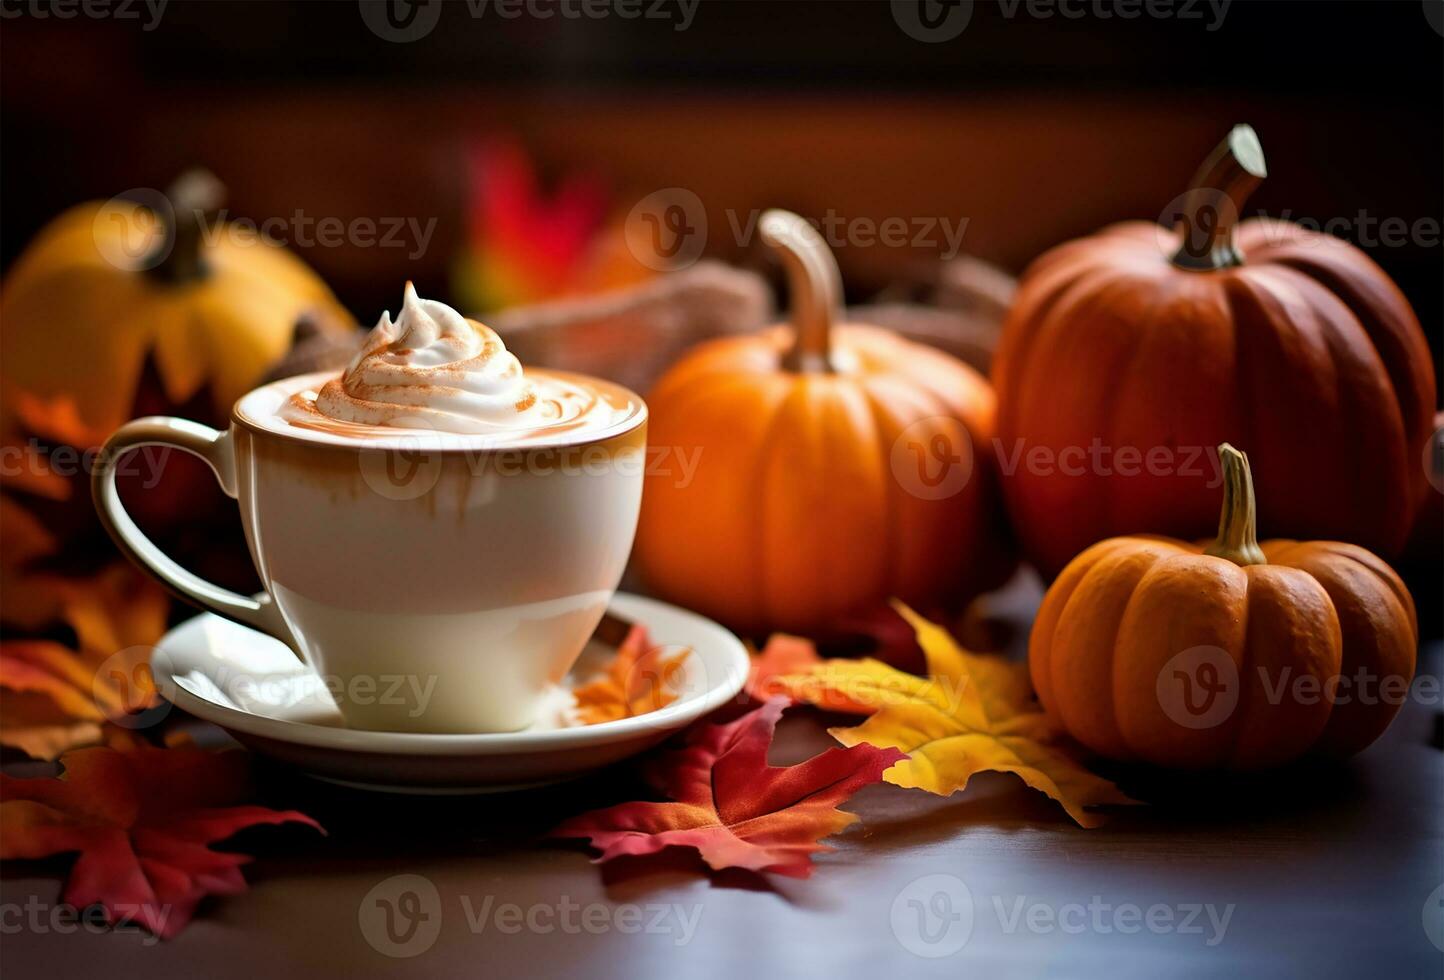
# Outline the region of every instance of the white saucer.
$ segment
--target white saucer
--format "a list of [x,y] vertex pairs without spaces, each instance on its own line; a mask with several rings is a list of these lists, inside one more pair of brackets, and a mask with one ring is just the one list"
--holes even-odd
[[647,598],[618,592],[609,609],[615,615],[646,626],[653,644],[689,649],[675,685],[679,695],[673,703],[641,716],[577,727],[566,727],[571,706],[570,681],[587,681],[614,651],[590,644],[564,685],[556,690],[534,727],[519,732],[469,735],[397,733],[346,729],[320,678],[303,666],[286,646],[271,637],[208,613],[189,620],[164,635],[151,665],[157,685],[166,698],[190,714],[220,726],[249,748],[321,779],[368,789],[413,793],[472,793],[524,788],[574,777],[640,752],[736,696],[745,681],[750,661],[741,642],[723,627],[699,615]]

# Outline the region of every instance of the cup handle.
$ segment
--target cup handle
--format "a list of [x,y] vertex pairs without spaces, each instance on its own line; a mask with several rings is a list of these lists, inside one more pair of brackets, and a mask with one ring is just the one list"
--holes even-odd
[[140,530],[121,503],[116,484],[116,468],[120,458],[129,449],[154,445],[179,449],[202,458],[213,470],[224,492],[231,498],[237,498],[235,458],[231,434],[180,418],[153,416],[133,420],[120,427],[103,445],[92,478],[92,493],[101,523],[124,554],[178,597],[201,608],[270,635],[287,644],[304,664],[305,658],[268,593],[256,599],[220,587],[183,568],[161,550]]

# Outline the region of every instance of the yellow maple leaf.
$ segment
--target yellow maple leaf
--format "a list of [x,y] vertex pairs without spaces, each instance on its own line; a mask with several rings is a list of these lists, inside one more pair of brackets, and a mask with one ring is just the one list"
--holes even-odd
[[1058,802],[1083,827],[1096,827],[1104,821],[1086,808],[1100,805],[1136,803],[1110,782],[1088,771],[1060,747],[1061,729],[1033,702],[1025,665],[964,650],[941,628],[899,603],[897,608],[915,630],[929,666],[927,678],[910,675],[877,660],[829,660],[806,674],[783,677],[778,682],[794,696],[812,703],[841,698],[871,709],[869,720],[855,727],[829,730],[846,747],[862,743],[903,750],[909,757],[893,765],[883,776],[887,782],[944,796],[963,790],[973,774],[985,771],[1010,772]]

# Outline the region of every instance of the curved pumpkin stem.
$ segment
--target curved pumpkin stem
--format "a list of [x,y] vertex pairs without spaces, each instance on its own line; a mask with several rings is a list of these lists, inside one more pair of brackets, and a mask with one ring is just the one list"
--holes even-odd
[[770,209],[760,217],[759,230],[763,241],[779,255],[787,271],[791,296],[792,318],[796,339],[793,347],[784,360],[784,367],[789,370],[808,373],[833,371],[830,335],[833,321],[841,300],[841,277],[835,260],[825,242],[815,229],[798,214],[778,209]]
[[1233,234],[1248,198],[1267,175],[1263,152],[1256,133],[1250,126],[1242,124],[1234,127],[1199,168],[1183,201],[1177,221],[1181,226],[1182,242],[1172,261],[1176,267],[1198,271],[1207,271],[1241,265],[1244,259],[1233,242]]
[[224,201],[225,188],[215,176],[203,168],[195,168],[181,174],[166,192],[172,209],[169,215],[157,215],[158,220],[166,222],[165,234],[153,255],[159,257],[144,264],[149,274],[169,284],[177,284],[205,278],[209,271],[202,252],[203,218],[219,209]]
[[1256,539],[1256,503],[1247,455],[1225,442],[1217,449],[1222,466],[1224,497],[1217,540],[1205,550],[1205,554],[1227,559],[1241,566],[1268,563]]

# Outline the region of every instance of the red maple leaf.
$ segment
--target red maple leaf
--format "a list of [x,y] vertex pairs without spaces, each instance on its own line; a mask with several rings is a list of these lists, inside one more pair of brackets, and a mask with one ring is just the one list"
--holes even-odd
[[232,895],[247,888],[239,867],[251,859],[245,855],[211,850],[208,846],[253,825],[300,822],[321,830],[317,822],[299,812],[238,805],[248,792],[248,759],[244,752],[138,747],[124,751],[105,747],[72,751],[62,756],[64,776],[26,779],[0,776],[0,859],[37,858],[78,851],[61,900],[79,909],[99,904],[110,924],[137,923],[164,939],[175,935],[189,922],[199,901],[208,894]]
[[618,857],[654,854],[670,847],[692,847],[714,871],[732,867],[805,878],[813,871],[812,854],[832,849],[817,842],[856,821],[857,815],[836,809],[860,788],[879,781],[886,768],[907,757],[900,751],[861,744],[845,749],[832,749],[792,767],[771,767],[766,760],[774,729],[788,702],[780,697],[727,724],[698,726],[690,733],[687,747],[660,757],[647,771],[648,780],[672,802],[630,802],[580,815],[555,829],[550,836],[588,838],[601,852],[598,863]]

